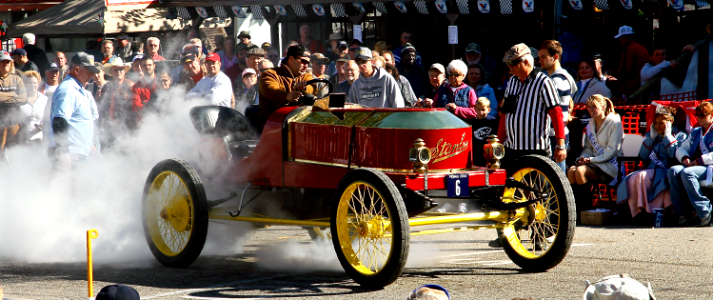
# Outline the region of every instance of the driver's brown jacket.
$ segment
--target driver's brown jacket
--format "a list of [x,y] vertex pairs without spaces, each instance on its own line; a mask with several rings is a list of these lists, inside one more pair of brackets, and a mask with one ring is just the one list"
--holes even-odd
[[[258,84],[259,94],[259,99],[260,111],[258,116],[260,122],[259,126],[262,127],[272,113],[282,107],[292,105],[297,105],[297,102],[289,102],[285,99],[288,93],[293,91],[294,83],[312,80],[313,78],[312,74],[308,73],[295,77],[287,66],[283,65],[276,69],[271,69],[262,73]],[[315,93],[313,85],[310,85],[302,92],[311,94]]]

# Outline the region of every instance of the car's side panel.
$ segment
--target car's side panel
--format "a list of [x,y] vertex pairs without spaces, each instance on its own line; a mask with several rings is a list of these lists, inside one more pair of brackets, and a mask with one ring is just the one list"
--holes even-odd
[[409,150],[417,138],[423,139],[427,147],[431,149],[432,155],[431,161],[428,166],[430,170],[441,171],[453,169],[464,169],[472,167],[471,154],[471,128],[441,129],[431,129],[427,130],[417,129],[401,129],[383,128],[361,127],[357,126],[357,144],[355,156],[356,165],[363,167],[389,169],[399,171],[413,170],[413,163],[409,161]]
[[288,161],[284,163],[285,177],[285,186],[290,187],[297,187],[321,189],[335,189],[340,181],[347,173],[347,167],[332,166]]
[[236,163],[235,170],[233,174],[234,181],[239,182],[246,182],[251,181],[253,185],[283,186],[284,182],[283,177],[283,139],[282,134],[285,117],[293,110],[298,107],[285,107],[278,110],[271,115],[265,125],[259,141],[252,153],[246,158]]
[[311,161],[344,165],[348,165],[349,155],[349,148],[352,132],[352,126],[325,125],[319,124],[297,123],[291,123],[290,133],[291,153],[290,157],[296,161]]

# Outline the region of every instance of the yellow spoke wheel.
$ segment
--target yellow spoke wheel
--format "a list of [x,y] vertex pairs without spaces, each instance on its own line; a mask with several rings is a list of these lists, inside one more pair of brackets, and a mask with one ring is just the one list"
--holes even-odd
[[144,231],[147,241],[152,252],[159,262],[170,267],[184,267],[190,265],[200,254],[206,239],[208,222],[207,202],[203,185],[195,170],[186,162],[175,159],[169,159],[161,162],[154,167],[148,176],[144,190],[142,210]]
[[358,169],[347,174],[340,183],[335,194],[335,203],[332,207],[331,216],[331,228],[332,240],[340,262],[349,276],[358,283],[365,287],[380,288],[389,284],[396,280],[403,270],[407,259],[409,237],[408,216],[401,196],[394,184],[385,174],[379,171],[367,169]]
[[[514,263],[524,269],[532,271],[542,271],[552,268],[561,262],[567,254],[573,240],[575,225],[575,216],[574,197],[565,175],[559,167],[547,157],[532,155],[528,155],[519,159],[515,165],[520,166],[512,170],[508,170],[508,175],[518,181],[545,194],[541,201],[536,202],[527,207],[520,209],[521,217],[511,219],[500,232],[500,237],[504,250]],[[535,192],[513,187],[505,187],[504,196],[505,201],[522,202],[539,198]]]

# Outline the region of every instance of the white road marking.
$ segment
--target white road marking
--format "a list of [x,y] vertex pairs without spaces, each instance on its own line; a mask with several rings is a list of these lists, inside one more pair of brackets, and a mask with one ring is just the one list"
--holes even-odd
[[209,291],[213,289],[223,287],[227,287],[258,281],[277,278],[287,276],[289,275],[275,275],[273,276],[269,276],[258,278],[239,281],[229,283],[221,284],[216,285],[204,288],[199,288],[186,290],[182,290],[160,294],[150,296],[146,297],[141,297],[141,299],[150,299],[169,296],[204,291]]
[[[513,262],[510,260],[484,261],[480,261],[479,258],[447,259],[453,257],[472,256],[486,254],[499,253],[503,253],[503,250],[493,250],[491,251],[482,251],[465,253],[446,255],[437,257],[440,259],[445,259],[440,261],[442,263],[453,264],[457,265],[468,264],[482,264],[488,266],[493,265],[508,264]],[[572,244],[571,247],[593,246],[595,244]]]

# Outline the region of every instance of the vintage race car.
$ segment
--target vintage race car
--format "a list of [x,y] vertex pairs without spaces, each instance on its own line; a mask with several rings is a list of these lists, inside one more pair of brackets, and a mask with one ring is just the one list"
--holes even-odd
[[[185,267],[194,262],[203,249],[210,220],[228,220],[270,224],[295,225],[309,228],[312,237],[331,236],[338,259],[348,275],[360,285],[377,288],[390,284],[400,276],[408,259],[410,235],[494,228],[498,230],[505,251],[515,264],[528,271],[543,271],[554,267],[564,259],[572,242],[575,226],[575,212],[573,195],[565,175],[550,159],[540,156],[522,156],[513,170],[500,169],[500,160],[505,155],[503,147],[493,135],[484,149],[488,166],[473,166],[472,161],[472,132],[470,126],[444,109],[399,109],[365,108],[343,103],[343,95],[334,94],[325,99],[339,105],[290,106],[281,108],[271,115],[258,139],[251,132],[251,121],[233,109],[212,106],[194,107],[190,116],[198,131],[222,141],[224,162],[220,174],[210,174],[179,159],[167,159],[157,164],[148,175],[143,195],[142,213],[146,239],[154,256],[163,264],[170,267]],[[219,186],[232,193],[223,199],[207,199],[202,175],[211,186]],[[441,202],[479,207],[473,212],[435,210]],[[418,226],[474,222],[489,221],[449,228],[411,231]]]

